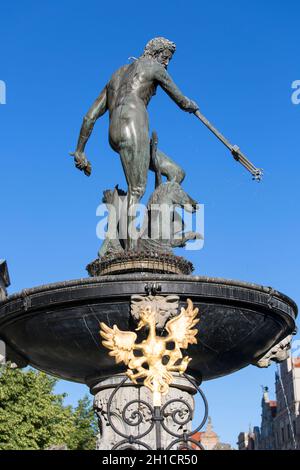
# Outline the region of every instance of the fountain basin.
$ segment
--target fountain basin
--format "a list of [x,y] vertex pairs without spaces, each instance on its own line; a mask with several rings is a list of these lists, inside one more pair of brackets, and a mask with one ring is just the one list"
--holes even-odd
[[142,273],[134,274],[112,275],[68,281],[27,289],[12,295],[0,304],[0,338],[29,365],[63,379],[84,383],[91,386],[103,378],[123,372],[124,366],[117,365],[102,345],[99,334],[99,322],[104,322],[112,327],[116,323],[121,330],[134,330],[136,324],[130,313],[130,301],[133,294],[153,294],[166,295],[175,294],[180,297],[180,306],[186,306],[186,299],[190,298],[199,309],[200,321],[198,325],[198,344],[189,347],[188,352],[192,359],[188,373],[198,379],[208,380],[226,375],[245,367],[264,355],[273,345],[294,331],[297,306],[289,297],[271,288],[243,282],[197,276]]

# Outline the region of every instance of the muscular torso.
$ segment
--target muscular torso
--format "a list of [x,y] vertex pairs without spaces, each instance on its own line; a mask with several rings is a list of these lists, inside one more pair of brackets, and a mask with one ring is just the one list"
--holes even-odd
[[123,66],[115,72],[106,87],[106,106],[109,111],[110,117],[110,126],[109,137],[110,143],[113,149],[119,152],[122,147],[126,146],[132,148],[133,142],[136,147],[147,146],[149,141],[149,127],[147,107],[152,97],[156,92],[157,85],[160,85],[173,100],[183,109],[189,104],[189,100],[184,96],[175,84],[163,66],[153,59],[141,57],[131,64]]
[[110,114],[112,114],[118,107],[129,106],[129,112],[132,105],[140,105],[145,108],[156,91],[157,85],[155,82],[153,71],[153,61],[146,59],[139,59],[129,65],[126,65],[117,70],[113,75],[107,86],[107,103]]

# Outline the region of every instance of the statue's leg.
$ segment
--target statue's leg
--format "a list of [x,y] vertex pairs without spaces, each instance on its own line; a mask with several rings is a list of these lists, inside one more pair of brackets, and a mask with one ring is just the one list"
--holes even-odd
[[150,144],[148,118],[144,105],[136,101],[133,107],[128,100],[124,105],[120,106],[113,112],[110,123],[110,132],[109,137],[112,148],[119,153],[128,186],[128,212],[132,211],[133,213],[127,217],[127,238],[126,249],[134,250],[137,246],[136,231],[130,229],[134,224],[135,217],[132,209],[134,205],[138,204],[145,192],[150,159]]
[[[121,160],[128,185],[128,213],[137,204],[145,193],[150,159],[149,135],[141,135],[142,133],[138,136],[135,135],[133,139],[120,149]],[[127,249],[131,250],[137,248],[137,237],[133,235],[130,229],[134,224],[135,216],[134,212],[128,215],[128,227],[127,231],[128,235],[127,240]]]
[[[161,172],[164,176],[166,176],[168,181],[174,181],[180,184],[183,180],[185,177],[185,173],[183,169],[178,165],[169,157],[160,150],[158,148],[156,153],[158,165]],[[151,164],[150,168],[153,172],[155,170],[154,169]]]

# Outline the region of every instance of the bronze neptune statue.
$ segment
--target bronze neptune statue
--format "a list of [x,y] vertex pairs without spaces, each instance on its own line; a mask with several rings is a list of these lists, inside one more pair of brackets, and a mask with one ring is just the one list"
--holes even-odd
[[[119,153],[128,186],[127,200],[128,228],[132,219],[132,208],[137,204],[145,193],[148,170],[155,171],[158,176],[156,187],[162,184],[161,175],[167,177],[167,183],[175,183],[169,186],[175,191],[184,179],[185,173],[174,161],[156,147],[157,138],[150,140],[147,107],[158,86],[162,88],[182,110],[194,114],[229,148],[235,159],[241,163],[251,172],[255,179],[259,180],[261,176],[261,171],[253,166],[241,152],[237,146],[233,146],[212,125],[200,112],[197,104],[183,94],[174,82],[167,71],[168,65],[175,51],[176,47],[174,43],[162,37],[157,37],[148,42],[142,55],[131,63],[120,67],[112,76],[84,118],[75,152],[70,154],[74,157],[76,167],[89,176],[91,172],[91,165],[84,152],[86,144],[91,134],[96,120],[109,111],[109,141],[112,149]],[[126,250],[134,250],[138,248],[138,242],[128,231]]]
[[[109,134],[109,141],[112,148],[119,153],[128,186],[128,207],[139,202],[146,189],[147,175],[149,169],[154,169],[150,160],[150,148],[149,123],[147,107],[153,95],[155,95],[157,86],[160,85],[179,107],[185,111],[192,113],[196,112],[198,108],[196,103],[183,95],[168,73],[167,68],[176,48],[174,43],[164,38],[155,38],[148,42],[142,55],[131,64],[122,66],[115,72],[94,103],[84,118],[74,156],[76,167],[89,175],[91,171],[91,166],[84,153],[85,146],[91,134],[96,120],[108,110],[110,119]],[[168,181],[173,181],[181,183],[185,175],[184,171],[166,155],[157,148],[156,157],[160,172],[167,177]],[[129,249],[134,247],[136,241],[129,238]]]

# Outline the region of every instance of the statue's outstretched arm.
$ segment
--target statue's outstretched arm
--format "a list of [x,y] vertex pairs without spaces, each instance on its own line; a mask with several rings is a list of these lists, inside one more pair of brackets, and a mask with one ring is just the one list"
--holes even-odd
[[180,108],[188,112],[192,113],[196,112],[199,108],[197,104],[193,101],[186,97],[177,86],[163,66],[159,65],[154,69],[154,78],[164,90]]
[[75,164],[77,168],[85,172],[85,174],[89,176],[91,172],[91,164],[86,158],[84,151],[87,142],[90,136],[94,126],[96,120],[100,117],[106,112],[107,108],[107,88],[106,85],[100,94],[84,117],[79,136],[76,151],[70,154],[75,158]]

